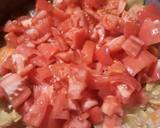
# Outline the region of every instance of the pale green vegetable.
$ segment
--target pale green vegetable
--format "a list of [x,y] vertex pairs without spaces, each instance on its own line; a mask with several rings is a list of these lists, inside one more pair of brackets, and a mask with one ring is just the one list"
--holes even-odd
[[6,111],[1,111],[0,114],[0,127],[3,128],[11,125],[12,123],[12,118],[9,113],[5,112]]
[[129,126],[131,128],[138,128],[136,127],[140,126],[141,123],[138,117],[134,114],[127,114],[124,120],[124,121],[128,127]]
[[129,8],[133,6],[134,5],[143,5],[144,4],[144,0],[127,0],[127,5]]
[[145,89],[148,93],[149,92],[152,91],[153,87],[154,89],[155,83],[147,83]]
[[21,116],[14,110],[13,110],[9,113],[4,111],[3,109],[1,112],[0,110],[0,128],[4,128],[11,125],[13,123],[18,122],[21,118]]
[[13,122],[17,122],[21,119],[21,115],[19,114],[14,110],[10,113],[10,114],[12,118]]

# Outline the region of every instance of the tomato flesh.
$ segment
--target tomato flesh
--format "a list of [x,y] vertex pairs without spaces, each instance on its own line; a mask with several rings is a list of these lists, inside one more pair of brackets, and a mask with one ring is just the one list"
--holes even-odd
[[135,6],[126,11],[127,1],[123,0],[53,0],[52,2],[47,0],[37,0],[35,10],[27,16],[23,16],[17,19],[11,20],[6,23],[4,30],[6,32],[5,39],[7,44],[4,48],[0,49],[0,81],[0,99],[8,100],[13,107],[21,114],[26,127],[45,128],[91,128],[95,125],[104,128],[119,128],[121,127],[125,109],[129,107],[131,108],[140,105],[146,104],[146,97],[142,85],[148,81],[153,82],[159,81],[160,77],[159,66],[159,54],[158,54],[160,38],[160,11],[154,4],[146,5],[143,9],[143,6]]

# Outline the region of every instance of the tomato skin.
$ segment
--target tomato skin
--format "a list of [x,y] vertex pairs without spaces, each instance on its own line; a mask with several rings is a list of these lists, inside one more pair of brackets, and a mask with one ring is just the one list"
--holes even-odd
[[110,50],[105,46],[100,47],[102,48],[97,49],[95,54],[96,58],[102,65],[107,66],[112,64],[113,60],[110,54]]
[[27,124],[35,127],[39,127],[42,122],[43,119],[45,115],[49,101],[49,100],[46,94],[40,93],[42,94],[38,97],[37,98],[34,102],[33,104],[28,111],[24,116],[23,121]]
[[151,65],[157,61],[155,60],[157,60],[155,56],[154,56],[149,52],[145,50],[144,50],[139,54],[140,55],[135,58],[127,56],[127,57],[123,59],[123,62],[126,69],[129,73],[130,75],[134,76],[143,69]]
[[97,45],[93,42],[91,41],[86,41],[83,47],[81,52],[83,57],[83,59],[87,64],[91,64],[93,61],[94,53],[96,46]]
[[70,30],[66,33],[65,34],[66,41],[67,41],[71,48],[75,49],[78,48],[82,48],[83,44],[84,46],[85,40],[86,39],[88,35],[85,28],[79,28],[81,29],[77,28],[74,28]]
[[151,76],[152,80],[152,81],[156,81],[160,80],[160,60],[157,60],[156,64],[151,67],[151,71],[149,72],[149,76]]
[[28,86],[24,86],[20,88],[24,89],[23,90],[19,95],[14,97],[13,95],[12,99],[13,98],[11,101],[12,104],[14,108],[17,108],[21,106],[19,105],[22,105],[28,98],[31,94],[31,92],[30,88],[26,87]]
[[96,107],[90,109],[89,112],[89,120],[94,124],[98,124],[102,122],[103,120],[103,114],[100,108],[101,107],[96,106]]
[[101,108],[103,113],[104,113],[108,116],[114,116],[112,115],[117,114],[121,116],[122,114],[123,116],[123,112],[121,104],[116,97],[112,96],[109,96],[105,97],[105,98]]
[[104,4],[104,0],[98,1],[100,0],[84,0],[84,3],[86,7],[88,7],[92,8],[97,9],[103,6]]
[[34,82],[35,81],[37,83],[42,83],[46,81],[52,77],[52,75],[48,67],[40,67],[38,68],[37,68],[31,76],[31,80],[32,78]]
[[5,34],[5,39],[8,47],[15,48],[16,48],[19,43],[18,43],[17,39],[17,35],[12,32],[8,33],[6,36]]
[[39,51],[45,58],[50,59],[52,58],[55,53],[59,50],[59,48],[51,44],[45,43],[41,43],[43,44],[40,44],[37,48]]
[[118,20],[119,17],[109,14],[107,14],[103,17],[102,22],[102,23],[106,30],[110,31],[114,30],[117,26],[119,21],[118,22],[119,18]]
[[136,57],[140,52],[142,48],[142,46],[136,42],[134,41],[130,38],[128,38],[124,43],[122,46],[122,48],[128,55],[132,57]]
[[140,29],[139,25],[135,24],[137,23],[131,22],[126,22],[124,25],[124,27],[123,32],[126,38],[130,37],[132,35],[137,36],[139,32],[139,27]]
[[24,29],[21,25],[17,20],[13,20],[15,21],[8,21],[5,26],[4,29],[5,32],[12,32],[18,34],[20,34],[24,32]]
[[141,38],[145,43],[145,44],[149,46],[150,45],[152,45],[160,42],[160,21],[152,21],[149,19],[148,19],[143,22],[145,23],[143,23],[139,33],[140,40]]
[[122,36],[117,37],[113,39],[106,44],[108,47],[111,53],[112,54],[116,53],[122,50],[122,47],[121,47],[125,40],[125,38],[122,34]]
[[51,4],[48,3],[47,0],[37,0],[36,3],[36,9],[38,10],[42,10],[51,11],[53,7],[52,8]]
[[121,124],[122,120],[120,119],[121,118],[116,115],[114,115],[110,117],[106,116],[103,123],[102,128],[121,128]]
[[54,119],[61,119],[68,120],[70,115],[69,116],[69,111],[67,110],[67,106],[68,102],[66,93],[67,91],[67,90],[63,88],[64,89],[62,89],[58,92],[57,93],[54,98],[55,98],[53,104],[52,102],[53,106],[51,113],[51,118]]
[[85,120],[78,117],[74,117],[72,120],[67,122],[64,126],[64,128],[73,128],[71,127],[76,128],[91,128],[91,125],[88,120]]
[[147,5],[146,5],[144,9],[139,13],[139,20],[142,24],[145,20],[145,19],[149,18],[150,19],[153,21],[155,20],[159,20],[160,18],[160,11],[158,7],[154,4],[149,4]]

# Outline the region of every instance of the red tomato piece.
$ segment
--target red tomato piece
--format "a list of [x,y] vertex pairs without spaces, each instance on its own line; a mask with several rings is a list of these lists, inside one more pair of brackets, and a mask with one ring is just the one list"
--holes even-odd
[[111,14],[107,14],[103,17],[102,22],[102,23],[106,30],[110,31],[114,30],[117,26],[119,22],[119,17],[116,16]]
[[94,42],[90,41],[86,41],[81,51],[83,59],[87,64],[91,64],[93,61],[94,53],[96,46],[96,44]]
[[101,7],[105,4],[105,1],[104,0],[98,1],[100,0],[85,0],[84,3],[86,7],[88,7],[92,8],[97,9]]
[[39,19],[34,23],[33,28],[33,29],[37,29],[38,31],[42,36],[46,34],[47,33],[51,32],[52,18],[50,16],[46,16],[43,18]]
[[102,123],[103,119],[103,114],[100,108],[101,107],[96,106],[96,107],[90,109],[89,112],[89,119],[93,124],[97,124]]
[[129,38],[123,43],[122,48],[128,55],[132,57],[136,57],[140,52],[142,48],[142,46],[141,45],[134,41],[130,38]]
[[80,119],[78,118],[80,117],[74,117],[74,118],[67,122],[64,126],[64,128],[91,128],[91,125],[89,121],[88,120]]
[[39,50],[39,51],[45,58],[50,59],[52,58],[55,53],[59,50],[59,47],[57,47],[54,45],[47,43],[43,43],[41,44],[36,48]]
[[126,71],[124,65],[119,61],[114,61],[112,65],[108,67],[108,72],[112,74],[113,73],[124,73]]
[[23,86],[20,88],[18,89],[23,91],[18,92],[18,91],[14,93],[16,93],[18,94],[18,96],[14,96],[14,94],[10,97],[13,97],[11,98],[11,102],[14,108],[17,108],[25,102],[26,102],[26,101],[29,97],[31,95],[31,91],[30,88],[28,88],[27,86]]
[[35,69],[35,73],[32,73],[34,74],[30,76],[34,78],[33,79],[38,83],[41,83],[47,80],[52,77],[52,75],[48,67],[42,67]]
[[142,50],[144,51],[140,51],[142,52],[135,58],[127,56],[127,57],[123,59],[123,62],[126,69],[129,73],[130,74],[133,76],[134,76],[143,69],[150,66],[154,63],[155,63],[157,59],[156,58],[156,57],[149,52],[145,50]]
[[49,62],[48,59],[47,59],[43,56],[37,56],[35,57],[31,59],[30,58],[30,63],[31,63],[36,66],[41,67],[45,67],[50,64],[50,60]]
[[155,65],[154,64],[150,72],[150,75],[153,81],[156,81],[160,80],[160,61],[159,59]]
[[39,50],[37,50],[33,47],[30,47],[25,44],[22,44],[20,45],[16,48],[15,53],[21,54],[22,55],[27,59],[33,56],[41,54],[37,51]]
[[82,28],[81,29],[77,28],[72,28],[71,30],[66,33],[65,34],[65,38],[68,43],[70,46],[70,47],[75,49],[76,48],[82,48],[82,47],[84,43],[86,38],[87,38],[87,34],[86,29]]
[[115,53],[123,49],[121,48],[123,47],[121,47],[125,40],[125,38],[122,34],[122,36],[117,37],[113,39],[106,44],[111,52],[111,53]]
[[37,0],[36,3],[36,9],[38,10],[42,10],[51,11],[53,8],[51,4],[49,4],[47,0]]
[[139,20],[142,24],[145,20],[146,19],[148,18],[154,21],[155,20],[160,20],[160,12],[159,8],[155,5],[153,4],[149,4],[148,6],[147,4],[143,10],[139,12]]
[[67,109],[68,101],[66,93],[68,91],[65,89],[61,89],[61,90],[56,93],[58,94],[55,94],[54,101],[52,104],[53,106],[53,110],[52,108],[51,115],[52,115],[51,118],[54,119],[61,119],[68,120],[70,115],[69,116],[69,111]]
[[29,109],[27,113],[24,115],[23,120],[27,125],[30,125],[35,127],[39,127],[42,122],[43,118],[44,119],[46,111],[47,111],[47,107],[48,107],[49,100],[47,95],[43,93],[41,93],[41,94],[38,98],[37,96],[33,104]]
[[101,108],[102,108],[102,112],[106,114],[107,116],[111,116],[115,114],[122,115],[123,115],[123,111],[121,103],[120,103],[116,97],[112,96],[108,96],[106,97],[105,97],[104,101]]
[[143,23],[139,33],[140,40],[141,38],[145,43],[147,45],[152,45],[160,42],[160,21],[156,20],[158,21],[154,20],[156,21],[152,21],[148,19],[143,22],[145,23]]
[[8,47],[15,48],[17,47],[19,43],[18,43],[17,39],[17,35],[12,32],[9,33],[5,35],[5,40],[7,44]]
[[25,30],[18,21],[14,20],[15,21],[8,21],[5,26],[4,29],[4,31],[10,33],[8,32],[12,32],[18,34],[22,34],[24,31]]
[[119,116],[115,115],[114,115],[110,117],[106,116],[103,122],[102,128],[121,128],[121,125],[122,121]]
[[102,47],[96,50],[96,54],[95,52],[96,56],[95,54],[97,60],[103,65],[106,66],[108,66],[112,64],[113,60],[110,54],[110,50],[105,46]]
[[139,30],[140,30],[139,27],[140,29],[139,25],[133,22],[126,22],[124,25],[124,27],[123,32],[125,37],[127,38],[131,36],[131,35],[138,36]]

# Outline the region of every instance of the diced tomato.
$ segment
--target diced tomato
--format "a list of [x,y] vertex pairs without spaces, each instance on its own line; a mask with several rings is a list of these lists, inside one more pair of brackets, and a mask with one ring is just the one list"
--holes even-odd
[[52,12],[53,14],[52,15],[61,21],[63,21],[69,17],[67,13],[60,9],[56,7],[54,7]]
[[[30,88],[27,87],[27,86],[23,86],[19,88],[18,87],[17,92],[11,96],[11,102],[14,108],[17,108],[21,105],[28,99],[31,94],[31,92]],[[16,93],[18,94],[16,97]]]
[[153,81],[157,81],[160,80],[160,60],[158,60],[156,64],[152,66],[154,67],[151,68],[150,75]]
[[0,99],[3,100],[7,98],[7,96],[4,89],[0,86]]
[[106,30],[110,31],[114,30],[117,26],[119,22],[119,18],[118,20],[119,17],[115,16],[116,15],[107,14],[103,17],[102,22],[102,23]]
[[47,16],[43,18],[38,20],[35,24],[34,22],[33,28],[38,30],[39,33],[43,35],[47,33],[51,32],[52,18],[49,16]]
[[125,72],[125,68],[123,64],[119,61],[114,61],[112,65],[108,67],[108,72],[112,74],[113,73],[124,73]]
[[160,42],[160,21],[158,20],[152,21],[148,19],[143,22],[145,23],[143,23],[139,33],[140,40],[141,38],[145,43],[147,45],[152,45]]
[[34,71],[36,72],[31,75],[33,78],[37,83],[41,83],[47,80],[52,77],[52,75],[48,67],[42,67],[38,68]]
[[68,102],[67,97],[67,93],[66,95],[67,90],[65,89],[61,89],[61,90],[56,93],[58,94],[55,94],[54,100],[52,104],[53,106],[53,110],[52,108],[51,115],[52,115],[51,118],[54,119],[62,119],[66,120],[69,119],[69,115],[70,117],[69,112],[67,109]]
[[96,107],[90,109],[89,112],[89,120],[94,124],[98,124],[102,122],[103,120],[103,114],[100,108],[101,107],[96,106]]
[[18,21],[14,20],[15,21],[8,21],[5,26],[4,29],[5,32],[10,32],[8,33],[12,32],[18,34],[20,34],[24,32],[24,29]]
[[156,62],[156,57],[154,56],[149,52],[145,50],[144,50],[139,54],[140,55],[135,58],[127,56],[127,57],[123,59],[123,62],[126,69],[129,73],[130,74],[133,76],[134,76],[143,69],[147,67],[152,65],[152,64]]
[[100,0],[84,0],[84,3],[86,7],[88,7],[92,8],[97,9],[101,7],[105,4],[104,0],[98,1]]
[[155,5],[153,4],[149,4],[148,6],[147,4],[143,10],[139,12],[139,20],[142,24],[145,20],[146,19],[148,18],[154,21],[155,20],[160,20],[160,12],[159,8]]
[[37,56],[31,59],[30,60],[31,63],[36,66],[40,67],[44,67],[48,65],[49,65],[50,61],[49,61],[43,56]]
[[12,32],[8,33],[6,36],[5,34],[5,39],[8,47],[15,48],[17,47],[18,43],[17,39],[17,35]]
[[136,57],[140,52],[142,48],[141,45],[134,41],[130,38],[129,38],[123,43],[122,47],[125,52],[130,56],[132,57]]
[[83,57],[83,59],[87,64],[91,64],[93,61],[94,53],[96,45],[94,42],[90,41],[86,41],[83,47],[81,52]]
[[45,93],[41,93],[41,94],[38,98],[37,96],[33,104],[29,109],[28,111],[24,116],[23,121],[28,125],[34,126],[35,127],[39,127],[42,122],[43,118],[44,119],[46,111],[48,106],[49,100],[46,94]]
[[67,31],[74,26],[72,26],[72,22],[70,18],[67,19],[60,24],[59,27],[60,31],[64,32],[68,32]]
[[25,59],[27,59],[31,57],[39,54],[39,53],[36,49],[32,47],[28,47],[27,45],[23,44],[22,44],[17,47],[15,52],[18,54],[19,54],[23,55]]
[[115,114],[122,115],[123,115],[123,111],[121,103],[120,103],[116,97],[112,96],[107,96],[104,100],[104,101],[101,108],[102,108],[102,112],[106,114],[107,116],[111,116]]
[[121,47],[125,40],[125,38],[122,34],[122,36],[120,36],[116,38],[113,39],[106,44],[111,52],[111,53],[115,53],[121,50],[123,48]]
[[22,79],[19,75],[10,73],[1,78],[0,83],[0,85],[4,90],[8,96],[10,101],[11,101],[12,105],[16,108],[18,107],[30,96],[31,92],[29,88],[23,85],[25,84],[22,83]]
[[82,93],[82,97],[80,102],[82,110],[85,111],[86,111],[97,105],[98,105],[98,101],[96,96],[92,94],[95,92],[93,91],[87,91],[89,92],[86,91]]
[[75,49],[76,48],[81,48],[83,45],[85,41],[85,40],[87,37],[86,29],[81,28],[83,29],[74,28],[70,30],[66,33],[65,34],[65,38],[68,43],[70,46],[70,47]]
[[141,88],[141,84],[133,77],[126,73],[120,73],[122,74],[118,73],[113,74],[115,73],[111,74],[108,78],[108,81],[111,81],[109,82],[113,84],[114,83],[124,84],[128,85],[128,87],[134,91],[136,88],[136,90],[140,90]]
[[37,48],[39,51],[45,58],[50,59],[52,58],[55,53],[59,50],[59,48],[51,44],[47,43],[44,43],[40,44]]
[[51,11],[53,8],[51,4],[49,4],[47,0],[37,0],[36,3],[36,9],[38,10],[42,10]]
[[116,116],[118,115],[114,115],[110,117],[106,116],[103,123],[102,128],[121,128],[122,119],[121,121],[120,117]]
[[80,99],[81,97],[82,92],[83,92],[87,85],[86,84],[84,81],[80,81],[73,76],[69,78],[69,84],[68,93],[70,98],[73,99]]
[[123,32],[125,37],[127,38],[132,35],[137,36],[139,32],[139,27],[140,29],[139,25],[133,22],[127,22],[124,24],[124,28]]
[[98,49],[97,49],[95,54],[96,58],[102,65],[107,66],[112,64],[113,60],[110,54],[110,50],[105,46],[102,47]]
[[64,128],[91,128],[91,125],[88,120],[83,120],[78,118],[80,117],[74,117],[73,119],[67,122],[64,126]]

